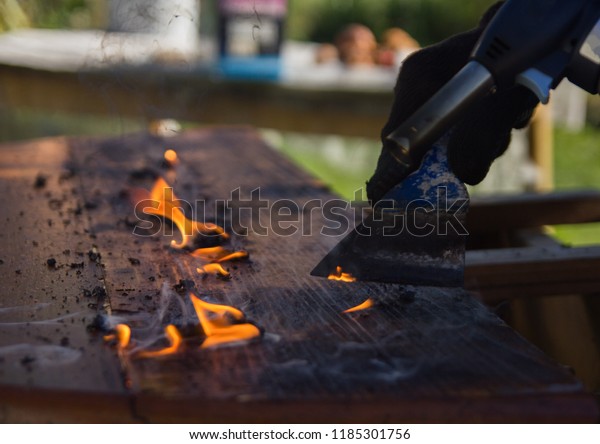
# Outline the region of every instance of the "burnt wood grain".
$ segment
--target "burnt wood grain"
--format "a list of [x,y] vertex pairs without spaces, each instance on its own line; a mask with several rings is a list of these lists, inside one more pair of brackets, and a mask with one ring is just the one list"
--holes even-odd
[[[107,300],[104,296],[104,270],[88,253],[93,252],[95,240],[89,226],[88,216],[83,209],[85,203],[75,176],[66,139],[58,138],[2,146],[0,167],[2,222],[0,233],[0,272],[2,277],[0,291],[0,384],[0,399],[21,402],[31,394],[34,398],[45,391],[85,392],[103,397],[126,396],[118,360],[103,344],[102,338],[93,331],[95,317],[106,312]],[[20,420],[21,416],[12,409],[3,409],[0,419],[8,422]],[[22,389],[23,393],[14,395],[14,388]],[[71,411],[76,419],[79,413]]]
[[[29,410],[37,420],[53,420],[51,399],[61,398],[65,420],[95,417],[99,421],[294,422],[597,422],[599,413],[594,400],[571,373],[525,341],[464,290],[330,281],[309,276],[310,269],[341,237],[322,235],[323,226],[344,231],[313,208],[316,200],[330,201],[336,197],[265,144],[256,132],[248,128],[209,128],[166,139],[140,134],[107,139],[55,139],[1,147],[2,258],[0,388],[5,422],[26,420]],[[249,260],[224,264],[233,277],[227,280],[197,274],[198,259],[169,247],[170,233],[133,232],[137,223],[132,200],[137,188],[150,189],[156,173],[165,177],[181,200],[204,202],[206,220],[222,224],[231,235],[225,246],[250,252]],[[262,337],[245,344],[203,350],[189,296],[190,290],[206,301],[235,306],[263,331]],[[157,349],[166,344],[161,329],[172,322],[189,335],[179,354],[146,360],[134,354],[136,349]],[[101,333],[92,328],[119,322],[131,324],[134,343],[122,353],[103,341]],[[247,201],[256,188],[268,203],[252,221],[247,208],[239,220],[225,202],[239,191]],[[280,228],[298,228],[295,233],[277,234],[269,223],[269,210],[274,207],[289,218]],[[164,168],[162,156],[166,148],[176,149],[181,161],[175,169]],[[358,313],[341,313],[371,297],[376,306]],[[35,187],[39,172],[48,176],[43,187]],[[61,357],[51,369],[45,354]],[[67,321],[41,331],[54,318]],[[46,261],[52,257],[58,262],[51,268]],[[240,204],[256,208],[258,201]]]

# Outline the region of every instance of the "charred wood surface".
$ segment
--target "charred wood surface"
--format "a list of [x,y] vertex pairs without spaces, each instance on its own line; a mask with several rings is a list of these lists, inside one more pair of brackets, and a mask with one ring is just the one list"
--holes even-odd
[[[277,422],[546,421],[574,422],[598,420],[595,401],[569,372],[525,341],[464,290],[339,282],[311,277],[308,272],[341,237],[321,235],[321,228],[337,226],[313,208],[315,199],[329,201],[335,197],[314,180],[264,144],[256,132],[246,128],[213,128],[164,139],[139,134],[111,139],[56,139],[1,146],[2,230],[0,309],[0,384],[6,421],[27,420],[34,406],[53,421],[51,398],[60,398],[65,406],[64,420],[94,417],[94,407],[103,413],[96,420],[153,421]],[[205,220],[223,225],[232,237],[223,245],[250,252],[249,260],[223,264],[232,273],[229,281],[197,274],[198,259],[168,246],[179,235],[133,231],[138,224],[132,202],[138,188],[150,189],[157,173],[165,177],[181,200],[205,202]],[[190,291],[208,302],[235,306],[263,331],[261,338],[239,345],[203,350],[189,296]],[[169,323],[177,326],[188,335],[179,353],[159,358],[139,358],[134,350],[165,346],[162,328]],[[259,211],[251,227],[247,209],[239,220],[223,203],[239,190],[245,200],[258,188],[269,206]],[[119,322],[132,326],[133,342],[128,350],[118,352],[103,340],[103,330]],[[296,233],[274,234],[268,211],[274,206],[297,222],[281,223],[281,228],[297,227]],[[176,150],[181,161],[175,169],[164,169],[162,154],[168,147]],[[376,306],[356,313],[341,313],[371,297]],[[79,406],[78,413],[69,410],[68,405]]]

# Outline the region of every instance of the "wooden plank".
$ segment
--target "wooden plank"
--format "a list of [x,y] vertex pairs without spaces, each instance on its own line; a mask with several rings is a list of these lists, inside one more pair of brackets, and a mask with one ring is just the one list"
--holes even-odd
[[516,229],[539,227],[545,225],[572,224],[595,222],[600,221],[600,192],[596,190],[581,190],[577,191],[565,191],[546,193],[525,193],[513,196],[473,197],[468,214],[467,227],[470,233],[477,234]]
[[465,260],[465,284],[468,289],[481,293],[485,303],[493,303],[505,299],[566,294],[577,294],[596,293],[600,287],[600,247],[582,247],[572,248],[561,246],[552,246],[548,247],[529,247],[468,251]]
[[[255,132],[245,128],[215,128],[166,139],[137,135],[108,139],[75,140],[71,143],[68,157],[78,184],[76,196],[87,204],[81,215],[98,251],[106,292],[105,319],[112,323],[125,322],[133,326],[134,347],[159,348],[163,325],[170,322],[180,326],[198,323],[185,291],[179,293],[172,287],[185,278],[200,297],[212,302],[228,304],[242,309],[249,319],[265,330],[261,340],[229,348],[201,349],[191,338],[180,353],[160,359],[141,359],[131,348],[121,354],[112,372],[122,373],[126,393],[119,392],[121,402],[131,401],[131,417],[150,421],[243,422],[308,422],[507,421],[564,422],[597,421],[599,412],[593,399],[570,374],[525,341],[461,289],[416,288],[368,283],[346,284],[308,276],[311,268],[340,238],[319,233],[326,223],[324,215],[303,205],[315,199],[331,200],[333,196],[264,144]],[[133,186],[151,186],[147,169],[157,170],[173,183],[177,196],[188,201],[205,200],[209,208],[239,188],[245,197],[258,187],[269,208],[282,200],[312,230],[311,234],[261,235],[256,224],[246,233],[233,234],[228,245],[250,251],[250,261],[229,264],[232,280],[203,279],[196,273],[197,259],[167,247],[171,238],[160,234],[144,237],[132,235],[133,205],[127,198]],[[230,233],[236,225],[250,223],[248,214],[235,223],[234,213],[209,210],[208,217],[224,224]],[[161,169],[162,154],[166,147],[176,149],[182,161],[175,171]],[[340,313],[370,296],[378,303],[371,309],[353,314]],[[95,339],[84,346],[86,353],[107,353],[107,347]],[[14,395],[24,388],[21,379],[6,379]],[[266,209],[254,221],[272,229]],[[87,389],[76,385],[62,390],[75,397]],[[43,291],[32,282],[33,294]],[[15,233],[16,243],[24,237]],[[299,221],[290,224],[302,229]],[[0,362],[1,370],[9,364]]]
[[529,145],[530,157],[536,167],[536,180],[534,186],[535,191],[542,192],[546,192],[551,191],[554,187],[554,129],[552,112],[552,108],[555,103],[553,100],[553,105],[547,105],[539,104],[535,109],[534,114],[529,127]]
[[144,68],[86,72],[54,72],[0,65],[0,94],[3,106],[27,108],[50,112],[58,110],[65,112],[116,115],[145,119],[174,118],[206,124],[244,124],[287,131],[327,134],[338,134],[355,137],[377,138],[393,99],[391,92],[351,91],[308,89],[259,82],[218,80],[203,73],[155,71]]
[[[0,271],[2,275],[0,290],[0,406],[11,397],[6,386],[17,386],[30,393],[48,389],[60,391],[78,391],[105,396],[125,395],[125,391],[119,369],[118,362],[110,351],[102,347],[102,337],[87,331],[96,315],[104,311],[103,302],[94,288],[103,288],[104,275],[101,265],[88,257],[95,241],[89,230],[87,217],[82,210],[85,204],[70,170],[67,141],[61,138],[2,146],[0,168],[0,206],[3,210],[0,234]],[[2,419],[8,422],[34,419],[13,414],[13,410],[5,410]],[[115,402],[115,411],[120,405]]]
[[[111,262],[115,259],[114,245],[131,252],[131,243],[142,249],[141,258],[149,257],[145,249],[154,248],[153,272],[137,266],[132,270],[135,282],[148,282],[148,274],[162,277],[154,286],[156,292],[165,280],[171,285],[183,278],[194,282],[199,296],[243,308],[248,317],[266,330],[264,341],[243,347],[218,350],[189,350],[186,356],[155,360],[125,359],[137,398],[137,415],[153,418],[166,414],[165,401],[178,412],[208,399],[213,407],[193,414],[216,421],[242,421],[248,418],[280,421],[303,412],[302,420],[322,421],[326,406],[343,406],[353,411],[348,420],[409,418],[434,421],[453,417],[451,403],[440,402],[437,408],[414,413],[414,399],[442,400],[454,397],[464,398],[464,415],[494,403],[499,392],[523,396],[543,392],[551,380],[572,394],[581,390],[566,382],[570,378],[510,332],[508,328],[462,292],[439,289],[417,289],[414,295],[403,287],[362,283],[350,285],[309,277],[309,270],[339,238],[314,235],[304,237],[297,222],[298,232],[290,236],[262,236],[250,229],[248,236],[234,236],[232,242],[251,252],[251,262],[238,264],[231,281],[198,278],[194,259],[157,248],[155,239],[135,239],[129,231],[97,239],[118,239],[115,244],[99,245]],[[238,186],[245,197],[258,187],[270,206],[279,199],[292,199],[299,208],[312,199],[330,200],[332,196],[263,144],[254,132],[244,129],[214,129],[167,140],[138,137],[73,146],[86,189],[98,189],[100,202],[97,219],[131,216],[131,208],[115,205],[117,192],[129,182],[131,168],[158,167],[164,148],[175,148],[183,161],[176,172],[179,197],[191,201],[200,196],[208,197],[210,205],[216,199],[228,199]],[[357,315],[343,315],[341,311],[363,301],[368,295],[383,302],[382,307]],[[551,403],[518,413],[520,419],[563,414]],[[316,234],[324,224],[323,215],[298,211]],[[372,416],[359,405],[382,405]],[[271,228],[265,211],[254,221]],[[114,309],[124,301],[113,293],[110,298]],[[152,298],[159,307],[166,292]],[[110,269],[113,265],[106,264],[107,281],[112,281]],[[158,244],[164,246],[169,240],[159,237]],[[173,264],[169,269],[159,269],[160,264]],[[330,411],[326,418],[340,418]],[[503,420],[498,416],[490,415],[489,420]],[[226,223],[231,224],[231,215],[225,216]]]

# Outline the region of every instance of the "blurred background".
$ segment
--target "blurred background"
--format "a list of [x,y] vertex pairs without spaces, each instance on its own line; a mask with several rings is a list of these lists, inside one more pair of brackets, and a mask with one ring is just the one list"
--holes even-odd
[[[215,124],[249,124],[258,128],[271,145],[320,179],[344,198],[353,199],[372,173],[380,151],[379,130],[384,125],[391,101],[394,81],[403,58],[415,50],[475,26],[492,0],[219,0],[73,0],[0,0],[0,142],[63,135],[122,135],[136,130],[167,134],[191,127]],[[483,184],[471,190],[474,194],[559,190],[600,187],[600,100],[564,83],[553,95],[550,106],[537,109],[535,129],[516,132],[509,152],[495,164]],[[573,367],[589,388],[600,390],[600,335],[598,298],[560,297],[545,298],[538,304],[512,305],[513,326],[559,361]],[[569,246],[600,243],[600,224],[552,227],[550,234]]]
[[[286,22],[286,37],[294,40],[324,42],[330,42],[347,23],[361,23],[369,27],[376,35],[380,35],[387,29],[393,27],[402,27],[424,46],[471,27],[476,23],[481,15],[495,1],[491,0],[465,0],[459,9],[452,1],[443,0],[290,0]],[[109,22],[110,0],[2,0],[0,26],[3,31],[24,27],[71,29],[107,29]]]
[[[340,35],[349,24],[361,24],[370,30],[379,48],[384,48],[387,30],[401,27],[413,40],[415,48],[428,45],[475,26],[482,13],[494,2],[489,0],[465,0],[459,5],[449,0],[289,0],[282,21],[282,54],[295,61],[284,75],[293,80],[332,76],[333,69],[317,71],[294,69],[305,62],[308,47],[314,59],[341,58],[341,54],[327,52],[339,43]],[[202,43],[211,42],[212,48],[200,45],[198,59],[206,61],[214,57],[219,24],[217,0],[197,0],[173,2],[134,0],[127,2],[114,0],[0,0],[0,32],[7,36],[27,30],[42,29],[81,31],[132,31],[162,35],[161,45],[168,48],[184,45],[198,49],[189,42],[195,39]],[[283,130],[266,126],[262,129],[266,138],[276,147],[326,183],[345,198],[352,198],[372,172],[379,152],[378,131],[372,130],[372,136],[352,137],[347,134]],[[551,186],[557,189],[600,186],[600,150],[598,143],[600,132],[600,99],[566,87],[553,101],[552,120],[551,159],[544,168],[550,169]],[[143,112],[138,116],[122,112],[116,106],[113,112],[91,113],[73,112],[57,103],[54,109],[41,109],[13,100],[4,100],[0,95],[0,140],[5,141],[55,135],[120,134],[148,128],[149,118]],[[493,167],[499,171],[473,192],[512,192],[531,188],[536,172],[517,147],[502,160],[506,165]],[[360,78],[369,77],[377,80],[364,83],[366,91],[376,89],[379,97],[391,90],[400,60],[380,52],[373,64],[377,67],[370,71],[349,62],[335,71],[334,81],[341,78],[340,69],[353,73],[343,77],[350,82],[352,90],[360,89]],[[600,241],[598,225],[591,224],[574,227],[556,227],[555,235],[568,244],[594,243]],[[203,125],[201,120],[183,118],[178,120],[183,127]],[[169,47],[162,28],[167,29],[177,41]],[[174,19],[184,23],[178,34],[170,32],[175,28]],[[263,25],[260,14],[256,10],[256,27]],[[260,1],[248,0],[255,10],[260,8]],[[527,137],[516,135],[517,145]],[[174,13],[167,4],[178,4]],[[12,41],[6,41],[5,46],[12,47]],[[90,46],[88,56],[96,50]],[[66,37],[65,48],[71,44]],[[384,116],[388,109],[383,109],[380,114]],[[513,177],[516,169],[520,178]],[[381,127],[386,120],[380,118]]]

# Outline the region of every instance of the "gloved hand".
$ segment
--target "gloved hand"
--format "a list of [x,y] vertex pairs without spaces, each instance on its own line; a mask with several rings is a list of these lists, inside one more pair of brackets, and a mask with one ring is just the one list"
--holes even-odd
[[[414,53],[406,59],[401,68],[394,91],[395,97],[388,121],[382,130],[381,135],[383,146],[375,173],[367,183],[367,195],[373,204],[379,201],[387,191],[403,180],[405,175],[400,168],[389,168],[396,162],[387,148],[394,143],[386,137],[411,115],[444,85],[466,64],[473,49],[484,29],[502,4],[500,1],[491,7],[484,15],[477,28],[454,36],[446,40]],[[467,116],[452,129],[448,145],[448,158],[450,166],[456,176],[464,182],[473,185],[481,182],[486,175],[492,162],[505,152],[510,141],[512,129],[526,127],[538,102],[537,97],[525,87],[516,86],[488,96],[469,112]]]

